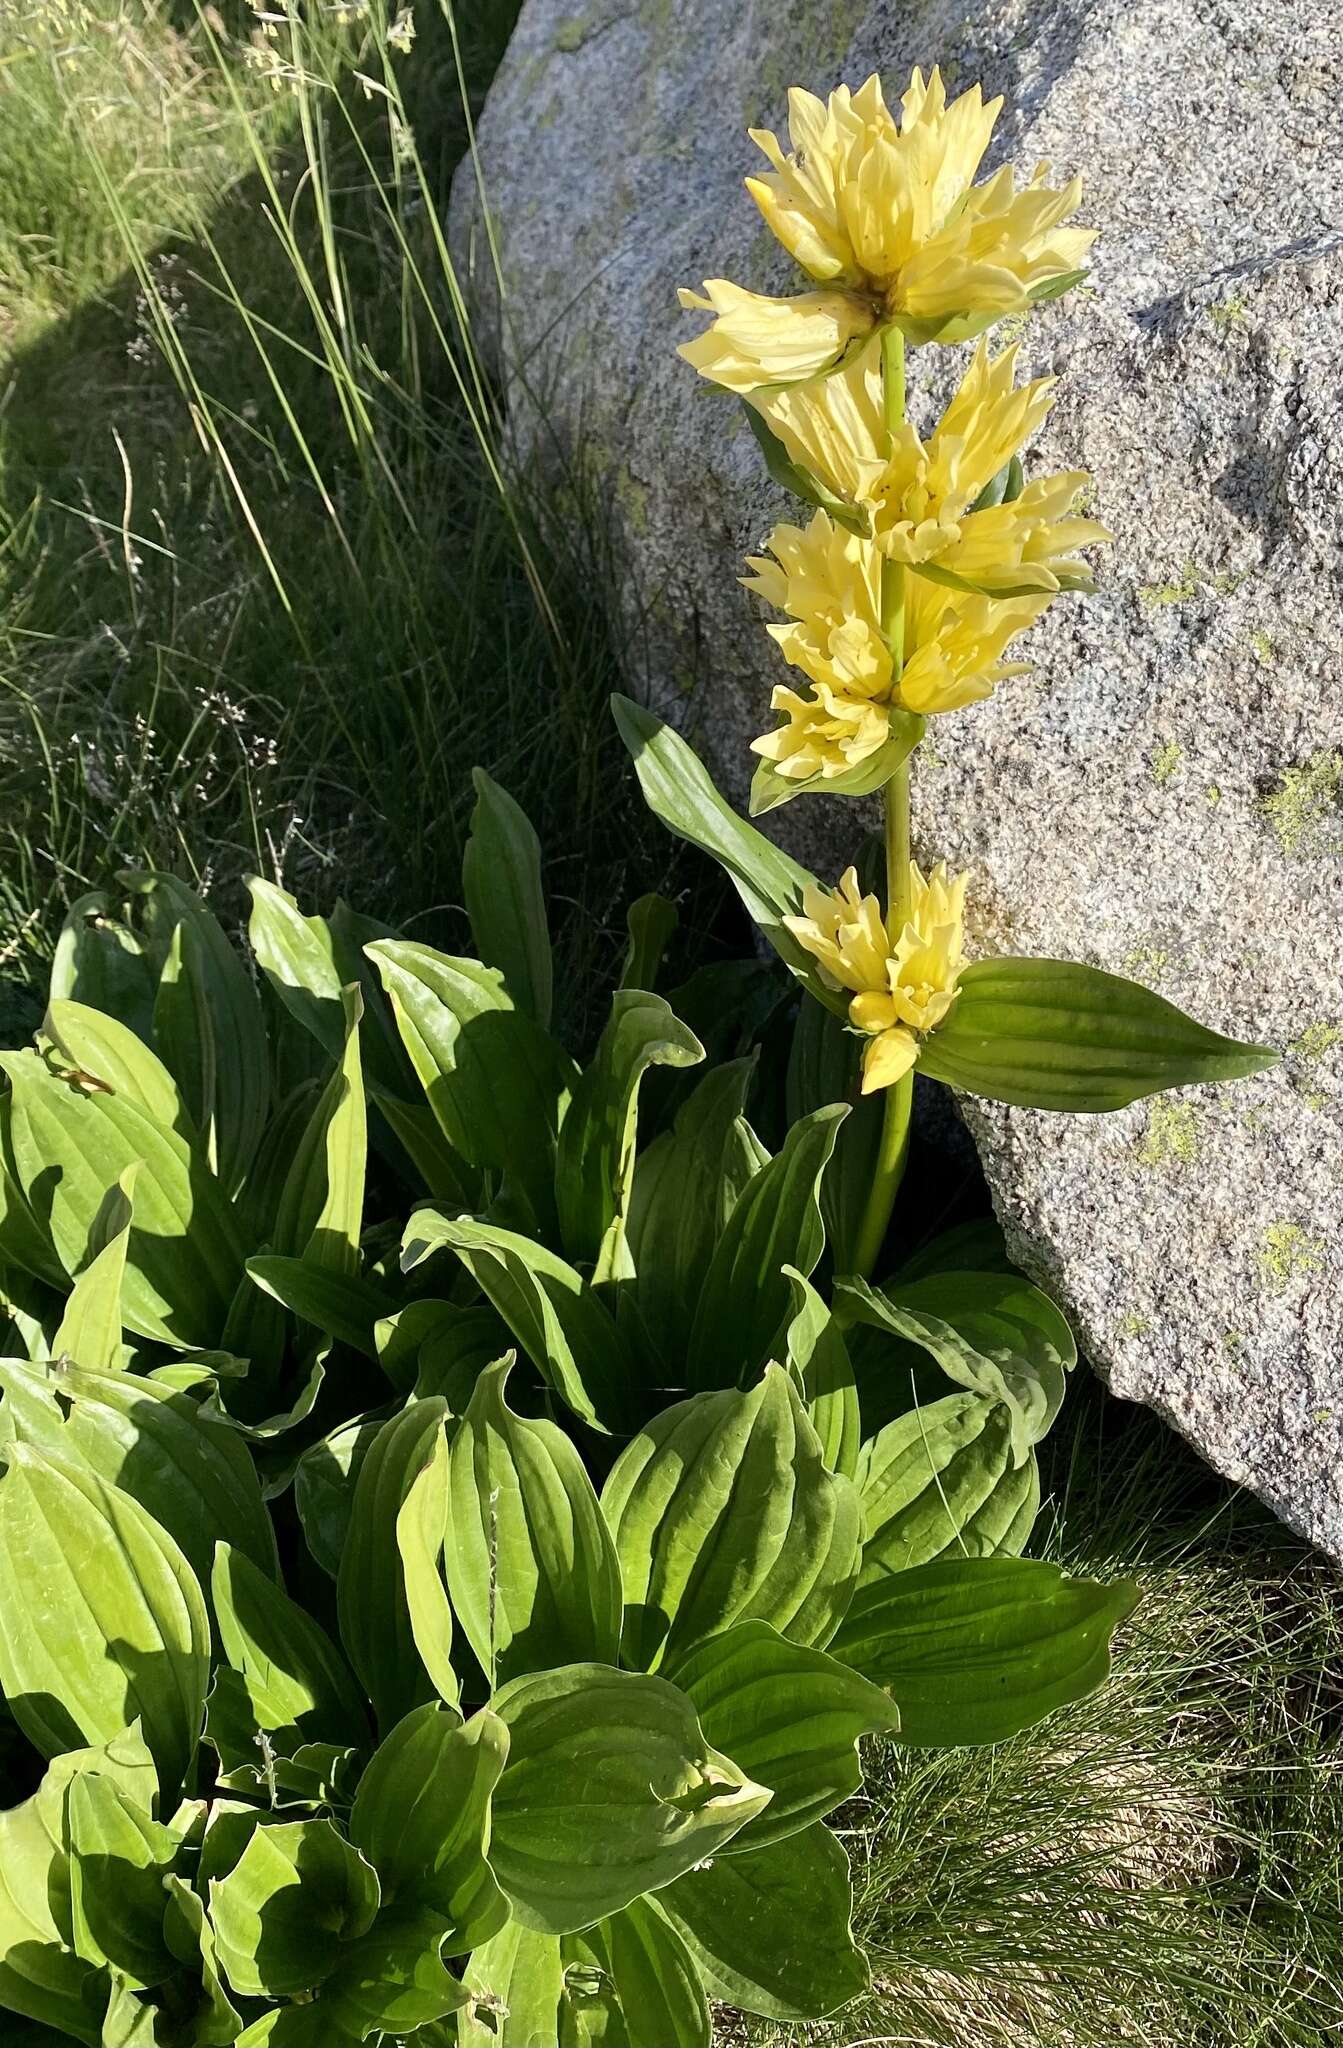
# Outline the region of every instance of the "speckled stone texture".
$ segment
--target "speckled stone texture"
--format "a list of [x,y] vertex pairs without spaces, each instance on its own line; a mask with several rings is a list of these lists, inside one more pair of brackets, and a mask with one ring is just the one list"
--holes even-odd
[[[781,511],[732,402],[703,388],[672,351],[694,326],[675,306],[674,286],[721,274],[765,290],[795,287],[740,184],[754,160],[746,123],[781,127],[787,85],[858,84],[872,67],[900,82],[916,61],[1008,98],[989,165],[1047,157],[1087,178],[1085,218],[1103,229],[1091,285],[1030,322],[1024,365],[1065,379],[1035,464],[1093,470],[1096,512],[1115,532],[1096,597],[1063,599],[1028,648],[1038,667],[987,704],[936,723],[915,780],[917,850],[974,867],[972,948],[1073,956],[1136,975],[1218,1028],[1288,1049],[1276,1073],[1221,1089],[1186,1091],[1108,1118],[1072,1119],[963,1102],[1014,1254],[1074,1317],[1081,1343],[1118,1392],[1160,1409],[1226,1474],[1253,1487],[1317,1543],[1343,1557],[1343,806],[1343,534],[1341,18],[1317,0],[935,0],[917,6],[842,0],[529,0],[480,124],[479,149],[507,291],[502,332],[523,432],[533,420],[521,387],[545,400],[544,446],[582,456],[614,512],[632,683],[707,748],[722,782],[740,798],[778,660],[735,573]],[[856,838],[853,808],[805,798],[778,815],[780,834],[827,871],[842,865]],[[454,233],[489,313],[490,266],[468,165],[454,195]],[[911,405],[929,413],[961,353],[926,349],[912,357]]]

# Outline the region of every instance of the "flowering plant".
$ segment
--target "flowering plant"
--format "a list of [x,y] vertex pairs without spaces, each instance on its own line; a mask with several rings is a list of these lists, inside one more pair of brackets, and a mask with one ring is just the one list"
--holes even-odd
[[1112,537],[1080,510],[1085,472],[1027,477],[1021,453],[1049,411],[1055,379],[1017,383],[1017,343],[994,353],[982,337],[949,406],[926,440],[906,414],[906,346],[964,341],[1071,289],[1096,231],[1067,225],[1081,201],[1080,179],[1053,190],[1045,164],[1019,189],[1009,166],[974,184],[1001,103],[973,88],[948,105],[941,76],[914,71],[896,121],[875,74],[857,92],[789,93],[789,153],[770,132],[751,131],[772,171],[745,181],[767,224],[816,287],[793,297],[762,297],[721,278],[680,294],[682,305],[714,317],[679,353],[705,378],[741,396],[773,479],[815,508],[807,525],[778,524],[742,581],[785,619],[766,628],[805,685],[777,684],[771,702],[783,721],[756,741],[751,811],[758,815],[811,790],[854,797],[885,793],[885,902],[862,890],[852,866],[831,892],[729,812],[691,751],[655,719],[621,699],[615,711],[654,811],[725,864],[768,938],[818,1001],[843,1014],[861,1044],[861,1092],[885,1091],[884,1121],[853,1264],[866,1275],[880,1257],[906,1157],[914,1069],[994,1100],[1046,1109],[1106,1111],[1163,1088],[1237,1078],[1274,1063],[1276,1052],[1213,1034],[1140,985],[1076,963],[1006,959],[963,963],[963,908],[969,876],[924,875],[910,856],[910,771],[928,719],[962,710],[1023,669],[1007,651],[1060,594],[1092,588],[1085,552]]

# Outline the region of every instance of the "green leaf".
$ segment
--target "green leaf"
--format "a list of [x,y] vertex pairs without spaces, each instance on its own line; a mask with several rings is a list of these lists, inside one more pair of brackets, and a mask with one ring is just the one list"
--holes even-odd
[[340,1966],[342,1945],[356,1940],[371,1927],[379,1904],[378,1880],[372,1868],[352,1845],[342,1838],[330,1820],[316,1819],[257,1827],[228,1875],[209,1880],[209,1910],[221,1965],[234,1992],[240,1996],[290,1996],[313,1989]]
[[109,1965],[140,1990],[162,1983],[174,1972],[174,1960],[163,1935],[166,1905],[164,1879],[175,1860],[178,1844],[171,1831],[136,1808],[107,1777],[81,1773],[69,1783],[66,1806],[73,1940],[75,1951],[95,1966]]
[[1076,1362],[1076,1347],[1069,1324],[1048,1296],[1015,1273],[938,1273],[884,1290],[873,1290],[863,1280],[847,1279],[836,1283],[835,1304],[840,1319],[885,1329],[926,1351],[953,1381],[1012,1411],[1014,1462],[1024,1464],[1029,1448],[1047,1433],[1063,1401],[1067,1373]]
[[727,872],[753,920],[784,963],[828,1009],[844,1010],[845,1001],[821,981],[815,962],[782,923],[783,916],[801,914],[804,887],[816,885],[810,873],[729,808],[694,750],[655,715],[619,694],[611,699],[615,721],[634,762],[646,803],[668,829],[717,860]]
[[[64,1849],[63,1809],[70,1757],[49,1769],[40,1792],[0,1815],[0,2005],[95,2048],[101,2040],[101,2013],[106,1993],[106,1976],[75,1954],[70,1942],[67,1865]],[[64,1888],[67,1895],[62,1928],[52,1911]]]
[[787,1641],[763,1620],[742,1621],[696,1645],[671,1668],[670,1677],[693,1703],[706,1738],[733,1758],[740,1768],[774,1794],[768,1807],[726,1847],[727,1856],[755,1850],[793,1834],[822,1817],[859,1788],[863,1778],[856,1745],[863,1735],[895,1732],[901,1723],[898,1709],[885,1693],[822,1652]]
[[0,1684],[14,1717],[39,1750],[51,1757],[84,1743],[108,1742],[138,1717],[165,1787],[181,1784],[199,1740],[209,1667],[209,1625],[201,1590],[178,1546],[131,1496],[86,1470],[21,1443],[11,1443],[0,1499]]
[[626,919],[629,938],[618,985],[623,990],[653,991],[668,946],[679,924],[679,914],[674,904],[655,892],[638,897],[627,909]]
[[273,1737],[272,1747],[286,1755],[304,1743],[364,1747],[369,1732],[363,1697],[339,1652],[316,1621],[243,1555],[221,1541],[217,1548],[212,1584],[219,1636],[224,1658],[245,1687],[255,1727]]
[[463,1953],[490,1939],[508,1918],[508,1906],[487,1860],[491,1836],[491,1800],[509,1752],[508,1730],[493,1712],[483,1709],[465,1723],[453,1710],[432,1702],[414,1710],[393,1729],[375,1753],[359,1783],[350,1817],[350,1838],[377,1871],[385,1903],[432,1908],[452,1955]]
[[817,1110],[790,1129],[781,1152],[751,1179],[737,1202],[714,1251],[697,1304],[687,1367],[691,1387],[714,1388],[749,1380],[766,1360],[775,1355],[792,1297],[785,1266],[810,1276],[824,1250],[824,1232],[819,1203],[819,1186],[846,1110],[841,1104]]
[[309,1550],[325,1572],[336,1578],[353,1504],[354,1490],[362,1460],[386,1418],[380,1413],[370,1416],[358,1416],[309,1446],[299,1459],[294,1478],[295,1502]]
[[56,1050],[58,1071],[75,1073],[83,1077],[82,1085],[93,1083],[135,1105],[154,1124],[164,1131],[172,1131],[192,1142],[197,1136],[176,1081],[154,1052],[131,1030],[115,1017],[72,1001],[59,1000],[49,1003],[42,1030]]
[[1133,982],[1085,965],[1063,961],[1002,958],[973,963],[962,975],[958,999],[946,1023],[923,1042],[919,1071],[967,1092],[1019,1106],[1075,1112],[1108,1112],[1163,1089],[1238,1079],[1276,1065],[1281,1055],[1271,1048],[1226,1039],[1200,1025],[1159,996]]
[[415,1478],[429,1461],[448,1412],[442,1399],[415,1401],[383,1425],[363,1458],[356,1483],[351,1518],[339,1565],[337,1595],[341,1639],[351,1662],[374,1705],[380,1729],[390,1728],[406,1711],[430,1697],[432,1687],[416,1648],[396,1537],[397,1521]]
[[544,1029],[550,1025],[552,1002],[553,966],[542,880],[540,843],[530,822],[518,803],[478,766],[471,771],[477,799],[462,860],[462,883],[473,936],[480,958],[499,970],[514,1006],[532,1016]]
[[559,1938],[525,1927],[515,1918],[472,1954],[463,1981],[476,2002],[458,2017],[458,2048],[559,2048],[572,2022],[572,2005],[566,1990],[564,1958]]
[[1039,1503],[1039,1472],[1033,1449],[1019,1466],[1013,1451],[1014,1415],[1005,1404],[965,1391],[917,1408],[887,1425],[863,1449],[857,1479],[862,1499],[865,1536],[859,1587],[946,1556],[977,1557],[1019,1552],[1030,1532]]
[[563,1938],[532,1932],[514,1921],[471,1957],[465,1980],[477,2004],[459,2020],[459,2048],[599,2048],[711,2048],[712,2022],[697,1970],[684,1943],[649,1901],[641,1900],[590,1929]]
[[804,1276],[788,1265],[782,1269],[792,1291],[791,1316],[785,1338],[786,1363],[802,1396],[810,1420],[820,1440],[826,1465],[832,1470],[853,1478],[857,1466],[861,1437],[861,1422],[856,1382],[840,1326],[821,1297]]
[[1139,1595],[1131,1580],[1106,1584],[1067,1577],[1057,1566],[1043,1561],[999,1558],[947,1558],[887,1577],[859,1591],[831,1646],[831,1655],[890,1689],[901,1710],[900,1741],[923,1748],[998,1742],[1097,1689],[1108,1677],[1110,1637],[1132,1611]]
[[514,1197],[523,1203],[527,1219],[548,1234],[554,1227],[554,1145],[576,1072],[571,1060],[531,1017],[516,1009],[497,970],[408,941],[381,941],[367,949],[388,996],[412,1064],[447,1141],[470,1165],[504,1174]]
[[280,1255],[300,1258],[316,1269],[349,1278],[358,1277],[367,1153],[367,1115],[359,1041],[362,1000],[356,988],[343,991],[345,1031],[335,1070],[319,1096],[300,1139],[282,1189],[273,1230],[273,1249]]
[[620,1557],[626,1604],[621,1652],[626,1661],[646,1670],[672,1659],[701,1638],[749,1617],[764,1619],[793,1641],[824,1645],[844,1612],[857,1575],[860,1537],[858,1497],[852,1483],[826,1469],[820,1442],[788,1373],[773,1365],[752,1390],[696,1396],[657,1415],[629,1444],[608,1476],[601,1502]]
[[55,946],[49,990],[50,999],[70,998],[124,1021],[148,1044],[152,1036],[155,972],[142,939],[114,914],[112,900],[107,891],[92,891],[78,898],[68,910]]
[[70,1358],[92,1370],[117,1370],[123,1362],[122,1329],[122,1291],[129,1241],[134,1183],[139,1165],[124,1168],[117,1184],[109,1189],[91,1237],[89,1263],[76,1278],[53,1342],[53,1356]]
[[556,1165],[556,1189],[561,1235],[567,1253],[576,1263],[593,1265],[595,1281],[630,1277],[633,1269],[624,1234],[634,1167],[638,1097],[642,1078],[651,1065],[685,1068],[704,1059],[703,1046],[659,996],[623,988],[613,995],[611,1015],[593,1060],[578,1081],[559,1138]]
[[753,773],[749,803],[751,817],[763,816],[797,797],[810,793],[828,796],[866,797],[881,792],[914,750],[926,731],[926,718],[893,704],[886,706],[890,728],[886,741],[858,764],[835,777],[815,776],[805,779],[784,776],[768,760],[760,760]]
[[450,1518],[449,1458],[447,1434],[441,1429],[434,1438],[432,1453],[411,1484],[396,1520],[396,1537],[412,1634],[421,1661],[441,1699],[456,1707],[460,1698],[460,1682],[452,1662],[453,1614],[441,1569]]
[[133,1496],[178,1545],[202,1588],[208,1586],[217,1539],[233,1544],[272,1579],[278,1571],[274,1533],[252,1457],[235,1430],[210,1415],[191,1396],[128,1372],[92,1372],[55,1360],[42,1368],[0,1364],[0,1385],[17,1405],[13,1412],[19,1438],[77,1464]]
[[344,1036],[341,1000],[343,978],[336,965],[331,939],[324,919],[304,917],[291,894],[260,877],[250,877],[247,884],[252,900],[248,936],[254,956],[286,1010],[334,1058],[340,1058]]
[[710,1069],[684,1102],[670,1131],[663,1132],[636,1160],[629,1207],[628,1241],[636,1272],[636,1299],[670,1373],[681,1370],[698,1298],[714,1250],[741,1190],[733,1170],[740,1156],[740,1141],[736,1127],[753,1076],[755,1060],[753,1056]]
[[233,1192],[249,1172],[268,1117],[270,1097],[270,1054],[262,1008],[253,981],[219,924],[194,893],[169,874],[122,873],[121,882],[171,921],[171,935],[160,975],[154,1012],[154,1041],[183,1093],[193,1124],[202,1135],[208,1157],[224,1187]]
[[768,1803],[769,1795],[706,1743],[686,1695],[664,1681],[595,1664],[581,1664],[516,1679],[495,1694],[490,1706],[510,1731],[509,1757],[494,1794],[491,1864],[519,1922],[538,1931],[561,1935],[592,1924],[714,1854]]
[[572,1265],[529,1238],[467,1218],[452,1219],[422,1208],[412,1215],[405,1232],[402,1265],[408,1272],[443,1245],[454,1250],[539,1372],[581,1420],[603,1433],[620,1432],[633,1422],[638,1374],[613,1319],[600,1298]]
[[360,1274],[330,1271],[305,1259],[263,1255],[247,1260],[247,1275],[267,1294],[306,1323],[371,1358],[377,1357],[376,1325],[395,1311],[394,1299]]
[[165,1938],[174,1955],[194,1973],[200,1973],[200,1995],[188,2038],[192,2048],[227,2048],[239,2038],[241,2019],[228,1997],[218,1965],[213,1931],[200,1898],[181,1877],[170,1874],[164,1881],[167,1898],[164,1926]]
[[487,1369],[451,1441],[445,1539],[446,1576],[453,1606],[490,1685],[560,1664],[616,1662],[621,1621],[621,1575],[615,1547],[581,1457],[569,1439],[550,1421],[524,1419],[509,1408],[503,1396],[514,1358],[510,1355]]
[[866,1990],[870,1973],[851,1931],[852,1900],[848,1862],[843,1847],[820,1821],[808,1828],[752,1853],[722,1857],[682,1878],[657,1895],[656,1907],[680,1934],[699,1970],[710,1997],[776,2020],[823,2018]]
[[884,1113],[882,1093],[861,1095],[862,1039],[843,1018],[815,1001],[801,1001],[790,1047],[786,1091],[786,1114],[790,1125],[826,1104],[846,1102],[851,1111],[839,1129],[834,1152],[821,1182],[821,1208],[834,1271],[841,1274],[855,1270],[859,1237],[879,1153]]
[[393,1913],[381,1913],[370,1931],[346,1949],[335,1973],[323,1985],[317,2005],[327,2022],[361,2041],[375,2034],[379,2039],[409,2035],[465,2007],[470,1993],[443,1965],[444,1931],[440,1917],[433,1911],[409,1908]]
[[234,1216],[220,1188],[177,1134],[161,1129],[129,1098],[97,1089],[87,1093],[55,1077],[31,1053],[0,1055],[11,1082],[11,1139],[18,1178],[39,1225],[48,1231],[63,1268],[72,1277],[82,1269],[109,1190],[128,1168],[141,1161],[122,1294],[124,1325],[140,1336],[189,1349],[207,1349],[217,1344],[241,1270],[242,1251]]

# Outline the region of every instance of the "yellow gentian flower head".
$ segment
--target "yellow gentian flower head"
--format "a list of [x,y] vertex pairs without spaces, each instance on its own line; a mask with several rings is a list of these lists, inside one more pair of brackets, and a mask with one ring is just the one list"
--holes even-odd
[[794,460],[834,494],[867,511],[874,539],[883,553],[919,572],[931,564],[977,590],[1002,596],[1090,587],[1090,573],[1075,551],[1111,537],[1099,523],[1073,516],[1073,504],[1088,479],[1085,472],[1064,473],[1032,481],[1010,502],[974,509],[983,491],[1043,422],[1052,401],[1053,378],[1015,385],[1016,344],[992,358],[982,340],[950,404],[926,445],[908,421],[892,436],[882,421],[880,350],[871,344],[847,367],[811,384],[754,394],[751,401]]
[[890,932],[876,896],[861,893],[855,868],[848,868],[834,892],[809,886],[803,894],[803,915],[784,917],[786,927],[818,964],[823,979],[832,988],[850,991],[849,1021],[869,1039],[863,1058],[863,1093],[870,1093],[896,1083],[917,1061],[921,1038],[944,1022],[956,998],[963,961],[964,898],[969,875],[949,876],[944,862],[926,879],[914,862],[910,864],[910,915],[899,933]]
[[978,186],[972,185],[1003,101],[984,103],[977,85],[948,105],[940,72],[914,70],[897,125],[874,73],[855,94],[842,85],[825,102],[797,88],[788,96],[790,154],[768,130],[749,131],[773,168],[746,183],[772,232],[816,282],[868,295],[916,341],[965,339],[1045,294],[1078,268],[1095,232],[1062,227],[1081,202],[1080,179],[1054,191],[1044,183],[1049,166],[1040,164],[1029,184],[1019,191],[1008,167]]
[[874,311],[847,293],[822,291],[786,298],[757,295],[724,279],[705,280],[702,293],[682,288],[677,295],[683,309],[712,312],[716,318],[702,334],[677,349],[681,357],[707,379],[742,395],[769,381],[793,382],[814,376],[837,360],[856,337],[872,330]]

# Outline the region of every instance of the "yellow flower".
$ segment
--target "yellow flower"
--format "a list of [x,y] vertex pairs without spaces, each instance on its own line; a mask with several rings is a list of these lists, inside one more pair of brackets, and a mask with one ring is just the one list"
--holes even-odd
[[1028,671],[1029,663],[1003,660],[1009,641],[1037,621],[1049,604],[1049,595],[1000,599],[952,591],[923,577],[913,576],[906,581],[905,660],[899,684],[899,698],[906,708],[927,717],[953,711],[990,696],[998,683]]
[[757,295],[723,279],[705,280],[702,294],[683,288],[677,294],[683,308],[714,313],[714,321],[695,340],[681,345],[677,353],[702,375],[727,389],[743,394],[769,383],[798,381],[816,375],[838,359],[853,339],[871,330],[875,316],[871,307],[842,292],[810,292],[790,299]]
[[799,88],[789,92],[789,155],[769,131],[749,131],[773,170],[746,183],[771,230],[804,270],[822,284],[844,287],[876,304],[916,341],[965,339],[1048,292],[1079,267],[1095,232],[1062,227],[1081,201],[1079,179],[1056,191],[1045,185],[1045,163],[1019,192],[1007,167],[976,188],[972,184],[1003,102],[984,103],[978,85],[948,105],[939,71],[926,80],[917,68],[903,99],[899,125],[888,109],[875,73],[854,95],[842,85],[824,102]]
[[817,510],[806,530],[787,523],[775,527],[765,544],[771,554],[746,558],[753,575],[741,579],[745,586],[788,615],[792,623],[767,627],[791,665],[800,668],[814,683],[871,699],[889,693],[893,669],[891,655],[880,628],[881,556],[872,543],[834,524],[826,513]]
[[1089,586],[1089,572],[1074,551],[1111,538],[1103,525],[1071,516],[1072,506],[1087,479],[1085,472],[1063,473],[1031,482],[1009,503],[973,509],[986,487],[1043,421],[1051,402],[1053,378],[1015,385],[1017,344],[992,358],[982,340],[954,397],[926,445],[907,421],[892,436],[882,421],[880,351],[874,343],[844,369],[811,384],[754,395],[751,401],[794,459],[830,490],[868,512],[874,537],[883,552],[921,573],[931,564],[981,590],[1002,595]]
[[870,1040],[863,1057],[863,1093],[869,1093],[897,1082],[918,1059],[920,1038],[944,1022],[956,998],[963,961],[963,919],[967,874],[951,878],[943,862],[926,880],[916,863],[910,862],[910,914],[899,934],[891,934],[875,895],[862,896],[855,869],[850,867],[832,893],[810,886],[804,893],[802,916],[783,919],[793,936],[815,959],[828,986],[850,991],[850,1022]]

